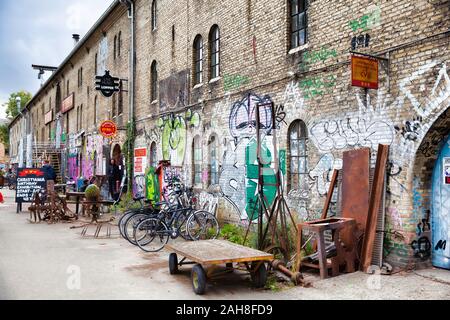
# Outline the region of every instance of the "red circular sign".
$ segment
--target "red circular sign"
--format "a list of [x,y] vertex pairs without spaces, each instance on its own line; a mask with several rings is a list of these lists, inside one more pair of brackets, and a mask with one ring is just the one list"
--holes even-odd
[[108,121],[103,121],[100,126],[99,130],[102,136],[106,138],[111,138],[115,136],[117,132],[117,127],[115,123],[113,121],[107,120]]

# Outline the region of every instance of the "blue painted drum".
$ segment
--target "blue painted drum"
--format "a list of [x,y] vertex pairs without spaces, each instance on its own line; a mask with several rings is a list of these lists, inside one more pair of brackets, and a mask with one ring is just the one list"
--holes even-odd
[[450,269],[450,135],[441,150],[433,172],[432,197],[432,264],[436,267]]

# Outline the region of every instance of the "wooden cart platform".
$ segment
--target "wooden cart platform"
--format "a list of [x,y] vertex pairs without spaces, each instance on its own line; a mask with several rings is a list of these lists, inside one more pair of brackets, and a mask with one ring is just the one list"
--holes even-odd
[[[189,264],[194,264],[191,274],[192,283],[194,291],[198,294],[204,294],[206,287],[206,280],[218,275],[215,271],[215,266],[226,264],[226,273],[232,272],[234,269],[238,269],[237,264],[245,266],[247,271],[249,272],[256,287],[264,287],[267,277],[267,271],[264,262],[273,260],[274,256],[265,252],[257,250],[223,240],[203,240],[205,241],[181,242],[169,244],[164,247],[172,252],[169,257],[169,270],[172,275],[178,272],[178,266]],[[202,266],[209,266],[206,273]],[[177,254],[184,258],[179,262]],[[234,262],[237,266],[232,266]]]

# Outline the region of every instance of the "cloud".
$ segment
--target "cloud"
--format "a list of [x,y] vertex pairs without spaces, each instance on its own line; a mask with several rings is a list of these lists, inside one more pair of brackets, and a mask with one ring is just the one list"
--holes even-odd
[[[31,64],[40,64],[54,66],[58,66],[70,52],[73,48],[72,34],[77,33],[83,36],[100,17],[113,1],[109,0],[42,0],[38,1],[32,0],[16,0],[14,1],[0,1],[0,60],[0,106],[6,101],[10,93],[18,91],[23,89],[34,93],[39,89],[41,81],[37,79],[37,71],[31,68]],[[4,109],[0,107],[0,119],[4,114]],[[46,74],[46,79],[51,74]]]

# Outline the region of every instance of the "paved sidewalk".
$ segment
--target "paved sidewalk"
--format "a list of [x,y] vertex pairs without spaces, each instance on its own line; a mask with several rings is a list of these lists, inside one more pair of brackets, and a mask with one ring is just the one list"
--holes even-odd
[[0,299],[262,299],[266,300],[275,299],[450,299],[450,271],[431,269],[404,274],[375,278],[359,272],[321,281],[315,281],[312,288],[297,287],[276,292],[252,289],[248,277],[234,274],[208,287],[206,295],[197,297],[190,288],[190,266],[183,267],[181,274],[174,276],[168,275],[168,253],[164,251],[159,253],[145,253],[118,237],[117,230],[111,239],[83,239],[80,235],[81,229],[69,229],[72,224],[31,224],[28,220],[28,213],[15,214],[14,193],[8,190],[1,189],[7,203],[0,206]]

